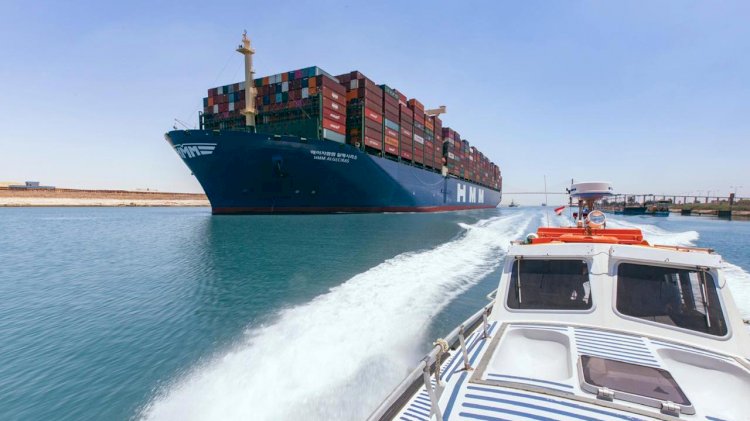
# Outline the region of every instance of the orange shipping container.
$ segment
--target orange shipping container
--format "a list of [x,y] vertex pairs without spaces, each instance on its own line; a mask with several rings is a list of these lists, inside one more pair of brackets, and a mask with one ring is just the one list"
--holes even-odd
[[389,136],[385,136],[385,143],[392,146],[397,147],[399,146],[399,142],[398,139]]

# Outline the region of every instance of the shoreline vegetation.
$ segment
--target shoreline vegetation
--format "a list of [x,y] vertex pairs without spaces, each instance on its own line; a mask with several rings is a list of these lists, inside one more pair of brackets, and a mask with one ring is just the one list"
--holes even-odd
[[112,190],[50,189],[18,189],[0,188],[0,207],[179,207],[183,206],[208,207],[210,204],[205,194],[144,191]]

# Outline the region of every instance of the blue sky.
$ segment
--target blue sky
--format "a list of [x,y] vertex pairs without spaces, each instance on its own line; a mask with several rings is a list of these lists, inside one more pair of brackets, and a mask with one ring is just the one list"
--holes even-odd
[[200,191],[200,186],[162,137],[178,118],[194,124],[207,88],[242,79],[242,57],[234,51],[245,28],[253,39],[258,76],[314,65],[336,74],[358,69],[379,83],[386,83],[431,106],[448,105],[444,120],[501,166],[506,192],[540,190],[546,173],[550,190],[562,190],[571,180],[609,179],[619,192],[682,193],[714,190],[726,194],[731,186],[742,185],[743,196],[750,194],[750,2],[636,1],[619,2],[539,1],[440,2],[436,1],[364,2],[313,1],[171,2],[1,2],[0,23],[0,181],[33,179],[60,186],[90,188],[152,188],[168,191]]

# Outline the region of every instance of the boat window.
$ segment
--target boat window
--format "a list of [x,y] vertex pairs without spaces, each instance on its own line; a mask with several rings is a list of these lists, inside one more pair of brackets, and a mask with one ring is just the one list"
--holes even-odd
[[[621,392],[653,399],[661,402],[670,401],[685,406],[692,405],[689,400],[669,372],[662,369],[618,361],[585,355],[581,355],[581,366],[585,383],[597,387],[605,387],[616,392]],[[630,400],[620,396],[624,400]]]
[[706,271],[701,270],[672,268],[626,263],[618,265],[617,295],[616,308],[622,314],[669,325],[719,336],[727,335],[727,328],[713,277]]
[[587,266],[584,261],[574,260],[561,260],[517,259],[513,265],[507,301],[508,307],[512,309],[581,310],[592,308],[591,292]]

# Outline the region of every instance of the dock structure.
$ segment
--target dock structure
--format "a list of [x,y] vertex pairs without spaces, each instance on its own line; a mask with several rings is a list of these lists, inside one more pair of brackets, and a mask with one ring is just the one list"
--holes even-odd
[[[623,212],[627,214],[639,214],[646,213],[645,209],[652,209],[660,207],[671,212],[676,212],[682,215],[701,215],[716,216],[723,218],[741,217],[745,218],[750,217],[750,198],[744,197],[737,197],[733,193],[728,196],[694,195],[642,194],[618,194],[602,203],[604,210],[619,212],[626,210],[635,210],[631,212]],[[644,210],[638,213],[637,210]]]

